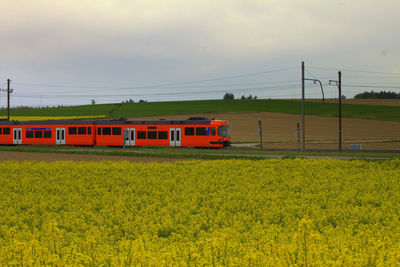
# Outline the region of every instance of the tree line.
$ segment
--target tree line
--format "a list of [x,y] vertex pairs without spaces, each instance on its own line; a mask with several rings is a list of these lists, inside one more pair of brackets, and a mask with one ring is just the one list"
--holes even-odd
[[[223,100],[231,100],[235,99],[235,97],[233,93],[226,93],[223,98]],[[247,96],[242,95],[240,98],[241,100],[248,99],[252,100],[253,98],[253,100],[257,99],[257,96],[252,96],[250,93],[250,95],[246,97]]]
[[370,91],[371,92],[366,91],[365,92],[358,94],[353,97],[356,99],[400,99],[400,93],[398,93],[387,91],[389,92],[383,91],[378,92]]

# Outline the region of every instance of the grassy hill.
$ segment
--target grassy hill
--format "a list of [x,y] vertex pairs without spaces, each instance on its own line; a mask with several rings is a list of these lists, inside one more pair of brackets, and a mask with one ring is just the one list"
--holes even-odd
[[[163,102],[130,103],[118,104],[102,104],[79,106],[63,107],[32,109],[33,108],[18,109],[13,109],[10,113],[14,116],[44,116],[48,117],[55,116],[93,116],[104,115],[107,117],[115,117],[158,116],[178,114],[208,113],[229,112],[276,112],[292,114],[301,114],[301,101],[273,100],[203,100],[199,101],[185,101]],[[356,118],[386,120],[400,120],[400,106],[386,106],[368,105],[342,104],[342,116],[349,118]],[[305,102],[306,115],[338,116],[338,103]],[[6,111],[2,110],[0,116],[6,116]]]

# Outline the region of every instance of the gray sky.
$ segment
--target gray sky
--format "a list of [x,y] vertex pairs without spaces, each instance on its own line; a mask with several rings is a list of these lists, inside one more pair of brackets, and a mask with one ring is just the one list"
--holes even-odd
[[[13,88],[12,105],[64,105],[89,104],[92,98],[98,103],[118,102],[132,98],[135,102],[142,98],[151,101],[166,101],[188,99],[221,99],[226,92],[232,92],[238,97],[251,94],[263,98],[301,98],[301,61],[305,61],[307,78],[316,78],[323,81],[326,97],[337,97],[337,87],[327,85],[329,79],[337,79],[337,70],[343,70],[343,93],[348,97],[367,90],[382,90],[400,92],[400,0],[349,0],[345,1],[321,0],[266,0],[262,1],[252,0],[181,0],[56,0],[0,0],[1,11],[0,22],[0,88],[5,88],[7,78],[11,79]],[[307,98],[317,98],[321,96],[319,87],[310,82],[306,86]],[[5,93],[0,93],[0,106],[6,106]]]

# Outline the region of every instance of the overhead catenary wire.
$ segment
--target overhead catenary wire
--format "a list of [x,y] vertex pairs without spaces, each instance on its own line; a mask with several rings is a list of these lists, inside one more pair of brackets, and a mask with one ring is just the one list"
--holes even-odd
[[[278,90],[282,90],[286,88],[291,90],[294,87],[300,84],[294,84],[292,85],[286,85],[266,87],[254,87],[244,88],[226,89],[222,90],[202,91],[198,91],[176,92],[154,93],[132,94],[112,94],[96,95],[96,97],[130,97],[151,96],[167,96],[174,95],[201,94],[220,93],[244,91],[269,89],[271,91]],[[32,94],[32,95],[21,94],[17,94],[13,97],[21,97],[44,98],[51,98],[64,97],[66,98],[71,97],[75,98],[79,97],[84,98],[93,97],[93,95],[40,95],[40,96]]]
[[296,67],[289,67],[285,68],[277,69],[267,71],[242,74],[228,76],[224,76],[215,78],[206,79],[181,82],[171,83],[164,83],[149,85],[145,85],[129,87],[101,86],[86,86],[76,85],[54,84],[28,83],[20,82],[14,83],[14,84],[31,86],[36,87],[51,87],[83,89],[96,89],[92,91],[97,91],[100,89],[124,89],[128,90],[133,89],[159,88],[162,87],[179,85],[190,84],[203,83],[213,81],[232,79],[254,76],[285,71],[296,69]]
[[[279,81],[264,81],[248,83],[240,83],[232,84],[234,83],[226,84],[222,84],[200,85],[196,85],[188,87],[189,86],[170,86],[162,87],[162,89],[183,89],[204,88],[210,88],[229,87],[233,87],[250,85],[271,84],[276,84],[287,83],[289,84],[294,83],[298,83],[298,80],[283,80]],[[119,87],[115,87],[114,86],[113,91],[128,90],[126,91],[136,90],[140,90],[144,88],[129,88]],[[81,90],[79,91],[73,91],[63,92],[69,94],[78,93],[91,92],[94,90]],[[96,90],[96,92],[109,91],[109,89],[105,90]],[[161,89],[159,88],[147,88],[150,89]],[[58,94],[58,92],[54,92],[54,94]]]
[[385,89],[400,89],[400,87],[398,86],[385,86],[371,85],[355,84],[343,84],[342,86],[348,87],[363,88],[377,88],[382,89],[380,88]]
[[381,72],[365,70],[359,70],[345,69],[331,68],[325,67],[307,66],[307,68],[311,69],[328,70],[332,70],[345,72],[362,73],[374,74],[381,75],[400,75],[400,73],[394,72]]
[[346,75],[346,78],[349,79],[386,79],[395,80],[400,79],[400,77],[390,76],[358,76]]

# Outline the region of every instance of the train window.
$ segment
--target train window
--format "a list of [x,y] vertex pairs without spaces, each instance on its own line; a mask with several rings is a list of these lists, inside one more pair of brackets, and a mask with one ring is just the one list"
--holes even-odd
[[186,127],[185,130],[185,135],[188,136],[194,136],[194,128],[192,127]]
[[228,125],[222,125],[224,126],[220,126],[218,129],[218,135],[222,137],[230,137],[230,130]]
[[97,135],[101,135],[101,128],[99,128],[101,127],[97,128]]
[[10,128],[9,127],[5,127],[4,129],[3,127],[3,134],[5,135],[9,135],[10,133]]
[[87,128],[85,127],[78,127],[78,134],[81,135],[86,135],[86,132]]
[[2,128],[0,128],[0,136],[2,133]]
[[93,128],[89,127],[88,126],[87,133],[89,135],[91,135],[91,129]]
[[43,131],[40,131],[36,130],[38,131],[34,131],[35,138],[42,138],[43,136]]
[[33,138],[34,134],[33,131],[29,130],[27,130],[26,133],[26,138]]
[[196,130],[196,135],[199,136],[205,136],[206,134],[206,128],[204,127],[197,127]]
[[168,132],[166,131],[159,131],[158,134],[158,139],[168,139]]
[[69,127],[68,131],[69,135],[76,135],[77,133],[77,127]]
[[112,127],[112,135],[121,135],[121,127]]
[[214,136],[216,135],[216,129],[217,128],[213,127],[209,129],[211,129],[211,135]]
[[105,135],[111,135],[111,127],[103,127],[102,130],[102,134]]
[[155,131],[148,131],[148,139],[157,139],[157,132]]
[[146,131],[137,131],[137,139],[146,139]]
[[51,131],[47,130],[45,130],[44,133],[44,138],[51,138],[52,134],[51,135]]

